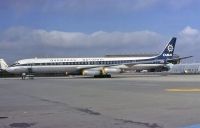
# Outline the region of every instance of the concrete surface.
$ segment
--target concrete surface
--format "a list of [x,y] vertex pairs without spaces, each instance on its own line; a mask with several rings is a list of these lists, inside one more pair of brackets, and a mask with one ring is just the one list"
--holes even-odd
[[[21,80],[17,78],[13,79],[0,79],[0,128],[80,128],[189,128],[189,126],[200,124],[200,91],[192,91],[192,89],[200,90],[200,75],[172,75],[168,76],[150,75],[123,75],[107,79],[100,79],[77,77],[71,77],[67,78],[63,77],[57,78],[36,78],[33,80]],[[170,91],[177,89],[181,91]]]

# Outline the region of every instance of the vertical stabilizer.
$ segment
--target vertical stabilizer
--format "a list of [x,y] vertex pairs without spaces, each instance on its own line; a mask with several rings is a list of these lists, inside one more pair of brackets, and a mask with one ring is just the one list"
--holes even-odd
[[6,62],[5,63],[4,59],[0,59],[0,69],[4,70],[8,68],[8,66]]
[[169,59],[173,57],[173,55],[175,47],[176,41],[176,37],[173,37],[169,43],[168,43],[163,51],[157,58],[160,59]]

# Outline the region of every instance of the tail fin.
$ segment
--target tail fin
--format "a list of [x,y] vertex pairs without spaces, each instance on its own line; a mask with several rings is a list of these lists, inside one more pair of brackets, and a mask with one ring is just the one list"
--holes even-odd
[[8,68],[8,66],[6,62],[2,59],[0,59],[0,69],[4,70]]
[[165,48],[161,54],[156,57],[159,59],[169,59],[173,57],[173,55],[175,47],[176,41],[176,37],[173,37],[169,43],[167,44]]

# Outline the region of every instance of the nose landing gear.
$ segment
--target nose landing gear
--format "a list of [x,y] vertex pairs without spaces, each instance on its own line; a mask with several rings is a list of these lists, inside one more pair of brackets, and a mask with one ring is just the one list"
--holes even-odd
[[21,77],[23,81],[24,80],[26,79],[26,73],[22,73]]
[[22,73],[21,78],[23,79],[21,80],[30,79],[34,79],[34,75],[30,74]]
[[27,79],[25,78],[30,79],[34,79],[34,77],[33,73],[32,68],[29,68],[27,69],[28,71],[27,75],[26,73],[22,73],[21,78],[22,76],[22,80],[23,80]]

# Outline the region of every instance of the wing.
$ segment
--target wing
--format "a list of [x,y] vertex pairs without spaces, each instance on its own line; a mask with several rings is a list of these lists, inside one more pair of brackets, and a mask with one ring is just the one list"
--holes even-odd
[[77,69],[81,71],[81,70],[90,69],[99,68],[103,68],[117,66],[124,65],[128,67],[126,68],[128,68],[134,65],[139,64],[153,64],[157,63],[162,64],[167,63],[163,60],[153,60],[151,59],[147,60],[149,59],[145,59],[143,60],[139,60],[127,63],[122,63],[124,62],[116,64],[102,65],[93,65],[85,67],[77,67]]

